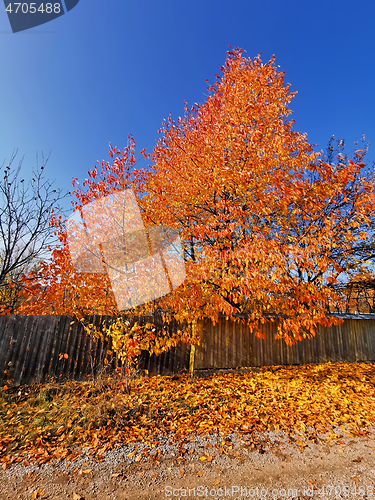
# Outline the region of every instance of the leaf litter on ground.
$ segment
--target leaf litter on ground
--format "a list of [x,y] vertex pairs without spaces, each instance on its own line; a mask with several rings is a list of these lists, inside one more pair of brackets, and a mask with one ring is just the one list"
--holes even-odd
[[[219,453],[231,448],[231,442],[224,437],[233,433],[250,438],[258,433],[274,431],[284,432],[303,450],[306,445],[301,439],[292,438],[295,433],[317,443],[318,433],[327,435],[328,439],[345,444],[344,432],[349,436],[366,435],[368,429],[375,422],[375,365],[368,363],[325,363],[299,366],[264,367],[247,373],[216,374],[205,378],[191,378],[187,375],[143,377],[132,380],[129,393],[124,392],[124,385],[119,375],[101,376],[95,381],[35,384],[27,386],[9,387],[0,391],[0,461],[4,470],[13,463],[23,462],[25,466],[32,462],[44,463],[65,459],[75,461],[83,448],[88,450],[99,462],[106,451],[127,444],[141,442],[148,443],[149,449],[133,453],[135,462],[139,462],[144,458],[158,460],[158,453],[151,453],[161,436],[172,436],[175,442],[181,442],[181,454],[185,453],[184,440],[194,435],[220,434],[224,438]],[[213,454],[206,452],[201,461],[212,461]],[[342,435],[333,432],[333,428],[339,426],[343,431]],[[260,449],[255,437],[251,446]]]

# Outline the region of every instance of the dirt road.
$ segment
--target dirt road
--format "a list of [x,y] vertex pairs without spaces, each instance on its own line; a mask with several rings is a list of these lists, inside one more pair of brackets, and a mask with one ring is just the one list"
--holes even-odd
[[100,463],[84,454],[74,462],[63,461],[38,466],[17,464],[6,470],[0,470],[0,500],[20,500],[36,498],[56,500],[74,499],[95,500],[158,500],[188,498],[219,499],[265,498],[302,499],[315,498],[322,500],[333,498],[375,498],[375,432],[372,428],[367,436],[351,437],[338,427],[334,433],[320,434],[316,444],[295,434],[291,439],[284,434],[274,432],[256,437],[248,435],[244,438],[212,436],[204,438],[195,436],[185,440],[183,446],[167,438],[149,447],[144,442],[105,452]]

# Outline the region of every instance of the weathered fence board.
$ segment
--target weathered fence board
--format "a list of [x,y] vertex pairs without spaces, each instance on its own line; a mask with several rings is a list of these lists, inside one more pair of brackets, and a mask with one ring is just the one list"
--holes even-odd
[[[242,317],[239,322],[229,321],[221,317],[215,326],[208,320],[203,322],[201,345],[196,348],[194,368],[198,370],[223,369],[231,369],[251,367],[345,361],[375,361],[375,315],[347,315],[343,324],[329,328],[318,327],[319,334],[313,339],[305,339],[290,347],[281,340],[274,340],[277,326],[277,322],[262,324],[262,330],[266,335],[266,339],[258,339],[247,327]],[[81,380],[88,376],[95,375],[104,368],[104,358],[109,360],[108,369],[115,369],[120,364],[115,355],[107,356],[107,351],[111,349],[111,340],[96,339],[86,333],[81,324],[69,316],[0,316],[0,377],[3,384],[10,379],[14,385],[44,381],[51,377],[62,380],[68,378]],[[145,353],[141,356],[139,367],[148,371],[150,375],[178,373],[189,368],[190,346],[180,343],[168,352],[158,356],[151,356]],[[150,316],[137,319],[141,325],[151,322],[160,327],[164,324],[161,316]],[[89,321],[98,327],[103,322],[108,322],[108,317],[93,316]],[[175,321],[163,326],[173,332],[182,327]],[[60,354],[68,354],[67,359]]]

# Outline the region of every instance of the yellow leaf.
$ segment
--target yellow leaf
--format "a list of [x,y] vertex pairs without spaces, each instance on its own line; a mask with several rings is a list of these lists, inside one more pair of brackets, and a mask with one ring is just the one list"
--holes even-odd
[[202,474],[202,471],[198,471],[197,474],[197,476],[202,476],[203,472]]
[[37,490],[34,490],[31,495],[31,498],[34,500],[40,498],[44,495],[44,490],[40,488],[37,488]]
[[199,458],[201,459],[199,460],[203,461],[207,460],[207,457],[205,456],[203,456]]

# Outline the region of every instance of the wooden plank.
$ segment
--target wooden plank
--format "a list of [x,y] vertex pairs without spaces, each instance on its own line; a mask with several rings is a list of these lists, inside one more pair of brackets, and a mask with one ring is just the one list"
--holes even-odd
[[[37,380],[43,381],[45,377],[45,366],[48,365],[48,361],[47,356],[49,356],[51,351],[51,344],[52,346],[54,332],[56,329],[58,318],[55,316],[47,316],[45,321],[46,327],[44,332],[44,336],[41,340],[40,348],[38,354],[38,359],[35,374]],[[31,376],[34,377],[34,375]]]
[[228,326],[229,334],[232,339],[233,359],[233,367],[236,368],[240,368],[240,363],[239,361],[241,344],[240,346],[240,338],[238,334],[238,324],[239,323],[228,320],[226,322]]
[[59,380],[64,379],[65,358],[60,359],[60,354],[65,354],[68,344],[70,323],[73,321],[73,317],[69,315],[65,315],[65,320],[62,324],[61,327],[59,340],[56,346],[57,348],[56,352],[54,356],[56,361],[55,370],[55,377]]
[[238,342],[238,349],[237,366],[240,368],[245,368],[246,366],[246,347],[244,341],[244,337],[242,333],[242,325],[241,321],[237,321],[235,327],[237,332],[238,338],[237,336]]
[[[37,363],[38,355],[41,343],[43,339],[45,328],[45,319],[43,322],[43,319],[39,320],[37,316],[32,316],[33,320],[30,326],[30,342],[27,354],[25,365],[25,370],[23,374],[23,383],[29,383],[33,381],[39,382],[38,376],[35,374]],[[41,316],[40,318],[49,318]]]
[[366,335],[368,340],[369,350],[369,360],[374,362],[375,358],[375,320],[368,320],[366,323]]
[[271,324],[267,322],[262,325],[264,329],[265,335],[266,333],[265,352],[267,366],[271,366],[275,364],[274,354],[272,342],[272,335]]
[[234,339],[231,333],[229,326],[229,322],[224,319],[223,318],[222,324],[222,328],[225,332],[225,336],[227,340],[229,348],[228,356],[229,360],[229,365],[226,367],[231,369],[235,368],[235,350]]
[[[109,364],[111,357],[107,354],[107,350],[109,350],[109,339],[105,338],[101,339],[97,339],[92,336],[92,352],[91,350],[92,362],[93,368],[95,375],[104,369],[107,365],[105,365],[104,360],[107,359]],[[93,319],[93,323],[97,328],[97,330],[102,331],[103,324],[102,319],[99,315],[95,315]]]
[[24,364],[25,357],[26,347],[28,343],[29,334],[27,328],[27,322],[29,321],[29,317],[23,316],[22,328],[20,332],[20,335],[18,339],[18,343],[17,350],[14,354],[14,361],[13,359],[14,367],[13,376],[14,384],[17,385],[21,384],[22,376],[22,372]]
[[82,367],[81,362],[82,360],[83,346],[85,339],[85,332],[84,328],[81,324],[77,327],[76,342],[76,346],[74,360],[74,366],[71,367],[73,373],[72,377],[77,380],[82,380]]
[[77,358],[77,353],[79,342],[79,334],[81,329],[83,328],[79,321],[74,317],[74,323],[69,326],[70,331],[70,335],[69,342],[67,350],[68,358],[66,362],[67,366],[66,367],[66,373],[69,378],[73,378],[75,374],[75,370]]
[[9,359],[7,369],[8,378],[13,380],[13,385],[19,385],[20,381],[20,373],[22,369],[23,361],[22,352],[22,347],[24,342],[25,332],[25,324],[27,317],[17,316],[13,331],[12,337],[8,351],[8,355],[7,359]]
[[[7,352],[8,346],[8,341],[9,343],[8,337],[9,333],[8,332],[9,324],[11,316],[5,315],[0,317],[0,375],[3,382],[4,378],[4,370],[6,370],[5,357]],[[6,379],[6,373],[5,375],[5,381]]]
[[1,372],[3,376],[3,380],[7,380],[10,374],[8,372],[9,367],[8,364],[10,361],[9,357],[10,351],[9,349],[11,345],[13,337],[15,326],[16,320],[14,316],[9,316],[9,320],[3,326],[4,329],[3,332],[2,353],[1,351],[0,366]]
[[[200,365],[203,370],[209,368],[209,363],[208,356],[209,358],[209,353],[207,349],[207,344],[209,336],[212,334],[212,326],[209,320],[206,319],[204,322],[204,326],[203,328],[201,341],[201,345],[195,352],[195,360],[197,364],[200,355],[200,363],[195,365],[198,370]],[[198,353],[198,358],[196,357]]]
[[53,320],[48,331],[48,337],[46,340],[46,348],[44,358],[44,363],[42,373],[42,381],[48,381],[51,377],[51,373],[50,368],[54,354],[55,345],[55,341],[59,326],[60,316],[52,316]]
[[279,339],[275,340],[275,336],[277,332],[277,322],[273,322],[273,340],[274,348],[277,353],[275,357],[276,366],[277,365],[282,365],[283,363],[283,348],[281,339]]
[[66,326],[66,323],[70,321],[70,317],[65,315],[64,316],[60,316],[53,341],[51,356],[51,359],[48,368],[48,373],[50,377],[57,379],[59,378],[60,370],[60,365],[59,356],[61,349],[62,338],[64,334]]
[[39,336],[38,334],[39,342],[38,347],[35,353],[34,359],[35,364],[30,374],[30,379],[38,382],[42,381],[43,372],[43,368],[45,360],[45,354],[47,346],[48,338],[47,340],[49,328],[53,321],[53,316],[43,316],[40,324],[37,318],[35,324],[35,330],[40,328],[41,332]]

